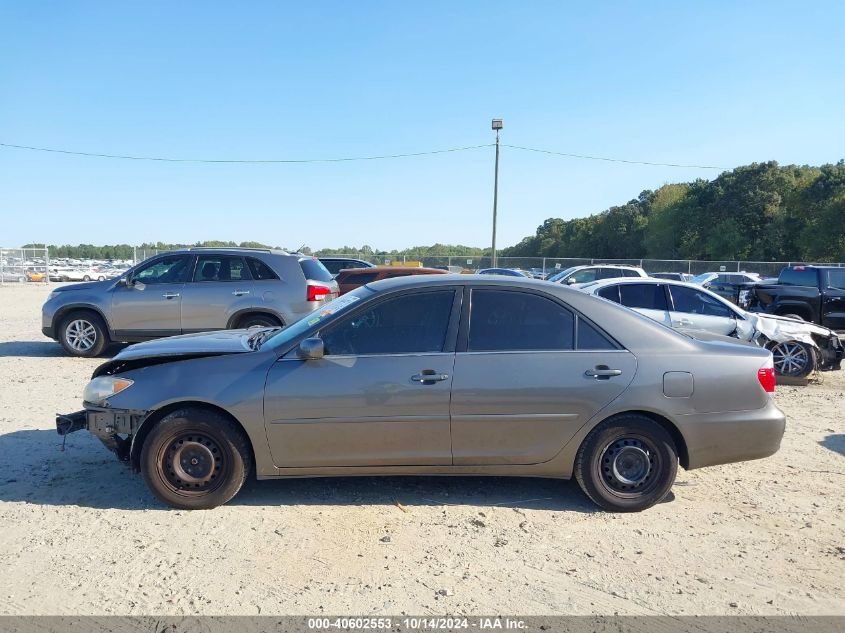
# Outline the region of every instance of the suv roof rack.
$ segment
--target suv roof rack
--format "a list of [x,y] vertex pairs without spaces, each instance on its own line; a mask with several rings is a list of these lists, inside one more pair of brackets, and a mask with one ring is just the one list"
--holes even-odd
[[261,252],[279,254],[292,254],[282,249],[264,248],[240,247],[227,246],[211,247],[199,247],[193,246],[179,249],[174,249],[180,251],[229,251],[252,252]]

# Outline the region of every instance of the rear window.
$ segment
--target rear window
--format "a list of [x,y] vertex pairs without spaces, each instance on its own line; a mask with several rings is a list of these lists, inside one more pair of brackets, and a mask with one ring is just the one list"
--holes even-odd
[[333,279],[332,275],[318,259],[314,258],[302,259],[299,262],[302,270],[306,279],[317,281],[326,282],[330,281]]
[[252,258],[247,258],[247,264],[254,280],[278,280],[279,278],[267,265],[259,260]]
[[784,268],[781,272],[778,280],[778,284],[800,286],[818,286],[817,278],[815,269],[811,269],[803,267],[792,267],[790,268]]

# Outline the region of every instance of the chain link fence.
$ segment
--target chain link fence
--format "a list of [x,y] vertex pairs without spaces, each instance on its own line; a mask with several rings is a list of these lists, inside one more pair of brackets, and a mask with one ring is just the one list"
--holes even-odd
[[10,248],[0,247],[0,284],[36,282],[49,283],[49,270],[50,264],[48,248]]
[[[783,267],[798,265],[811,265],[815,263],[821,265],[843,267],[845,263],[828,263],[789,261],[775,262],[649,259],[568,258],[517,257],[497,257],[497,267],[517,269],[547,274],[574,266],[601,264],[618,264],[636,266],[644,269],[647,273],[676,272],[696,275],[708,272],[755,272],[764,277],[777,277]],[[379,265],[404,265],[446,268],[455,272],[475,272],[492,266],[492,258],[468,255],[456,256],[435,256],[416,258],[408,256],[393,257],[387,256],[363,256],[356,254],[333,254],[326,257],[345,257],[362,260]]]

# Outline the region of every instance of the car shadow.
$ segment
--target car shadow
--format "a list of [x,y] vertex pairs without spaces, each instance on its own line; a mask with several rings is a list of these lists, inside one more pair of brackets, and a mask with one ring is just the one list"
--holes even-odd
[[830,450],[845,456],[845,434],[833,434],[835,435],[830,435],[824,438],[819,444]]
[[66,355],[59,343],[52,341],[8,341],[6,342],[0,342],[0,357],[58,357]]
[[[257,481],[252,477],[229,505],[260,506],[296,505],[425,506],[465,505],[483,507],[491,506],[554,511],[593,513],[601,511],[584,496],[574,481],[530,478],[484,477],[387,476],[369,477],[301,478]],[[62,506],[71,505],[100,509],[142,510],[166,508],[148,489],[142,477],[120,462],[92,435],[82,432],[69,435],[62,451],[63,440],[54,430],[24,429],[0,436],[0,501]]]
[[[7,341],[5,342],[0,342],[0,357],[28,357],[32,358],[41,357],[70,357],[58,342],[52,341]],[[124,343],[111,343],[98,358],[108,359],[129,345]]]

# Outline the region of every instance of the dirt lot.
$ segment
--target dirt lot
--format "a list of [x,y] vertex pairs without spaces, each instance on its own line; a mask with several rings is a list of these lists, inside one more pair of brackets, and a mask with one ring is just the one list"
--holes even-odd
[[462,478],[377,478],[251,482],[230,505],[211,511],[182,512],[166,509],[153,498],[142,482],[85,432],[69,436],[64,453],[54,429],[54,413],[80,409],[80,393],[98,361],[68,358],[40,333],[40,307],[49,289],[35,284],[0,288],[0,614],[486,614],[503,612],[525,614],[845,614],[845,522],[842,491],[845,480],[845,372],[825,375],[823,384],[778,388],[777,401],[789,417],[782,451],[767,460],[680,473],[672,495],[655,509],[637,515],[614,515],[596,511],[573,482]]

